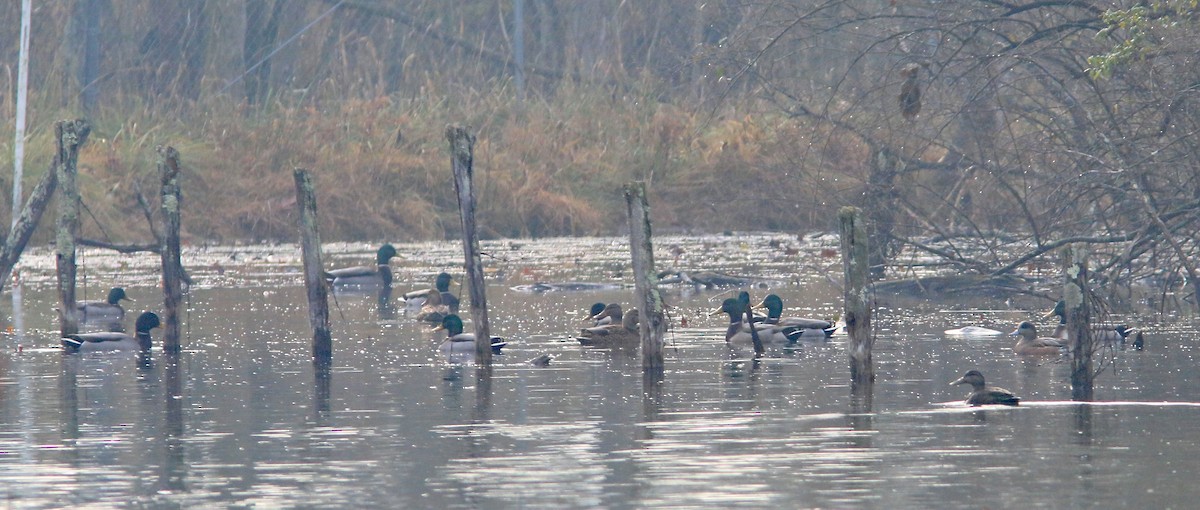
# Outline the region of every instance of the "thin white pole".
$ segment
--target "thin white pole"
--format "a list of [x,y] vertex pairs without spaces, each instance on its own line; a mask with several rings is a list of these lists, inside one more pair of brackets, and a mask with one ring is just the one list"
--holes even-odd
[[28,70],[32,0],[22,0],[22,7],[18,71],[17,104],[15,131],[13,169],[12,211],[11,222],[15,226],[22,208],[22,192],[23,164],[25,143],[28,79]]

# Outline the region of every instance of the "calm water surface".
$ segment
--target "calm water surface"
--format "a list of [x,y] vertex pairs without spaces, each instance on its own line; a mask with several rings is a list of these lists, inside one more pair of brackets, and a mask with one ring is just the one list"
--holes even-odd
[[[198,248],[184,253],[196,282],[187,301],[184,353],[174,360],[156,349],[147,360],[120,354],[61,355],[57,347],[53,257],[38,251],[25,258],[18,307],[5,295],[0,358],[0,494],[11,507],[115,506],[166,507],[607,508],[775,507],[794,508],[1196,508],[1200,489],[1194,481],[1200,458],[1200,416],[1196,320],[1160,315],[1129,316],[1150,330],[1147,350],[1114,352],[1089,405],[1069,402],[1068,362],[1013,357],[1010,339],[966,339],[943,336],[945,329],[971,324],[1009,330],[1019,321],[1038,318],[1046,303],[1007,303],[958,297],[941,302],[885,300],[877,314],[876,386],[868,398],[851,398],[844,335],[825,343],[773,349],[759,362],[723,344],[723,319],[708,316],[729,291],[664,289],[673,309],[664,378],[644,380],[637,352],[583,348],[569,338],[581,324],[582,311],[594,301],[632,301],[632,289],[536,293],[512,289],[538,280],[630,283],[627,252],[621,238],[487,242],[492,330],[512,341],[487,374],[440,358],[435,337],[401,309],[380,311],[374,294],[337,294],[334,368],[325,374],[312,368],[298,250],[293,246]],[[837,240],[759,234],[734,237],[661,238],[659,265],[714,269],[768,278],[754,297],[773,291],[784,298],[788,315],[834,316],[841,292],[827,275],[841,265],[816,253]],[[88,251],[80,293],[99,299],[110,285],[126,286],[135,312],[161,304],[153,257],[122,259]],[[433,274],[462,258],[458,243],[399,245],[405,259],[397,265],[397,292],[427,286]],[[1018,408],[969,409],[960,402],[968,390],[947,384],[972,367],[1026,399]],[[370,262],[371,245],[334,245],[327,256],[330,266]],[[533,367],[527,361],[544,352],[556,356],[550,367]],[[789,256],[768,244],[782,238],[801,250]],[[678,260],[666,249],[681,246]]]

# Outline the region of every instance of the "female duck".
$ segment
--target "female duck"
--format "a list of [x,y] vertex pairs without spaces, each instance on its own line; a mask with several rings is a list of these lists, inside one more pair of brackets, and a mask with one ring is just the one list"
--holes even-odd
[[1038,337],[1038,333],[1036,328],[1031,322],[1021,322],[1017,329],[1010,333],[1010,336],[1019,336],[1018,342],[1014,345],[1013,350],[1017,355],[1058,355],[1066,352],[1067,348],[1062,342],[1057,339],[1048,337]]
[[431,293],[436,291],[440,295],[443,305],[450,307],[450,313],[458,313],[458,306],[459,302],[458,297],[450,292],[450,284],[454,281],[454,277],[447,273],[439,273],[433,282],[433,288],[427,289],[415,290],[404,294],[404,305],[413,308],[419,308],[425,304],[425,300]]
[[124,289],[120,287],[114,287],[109,292],[105,301],[85,301],[77,303],[78,316],[81,322],[114,322],[119,323],[123,321],[125,312],[119,301],[123,300],[134,301],[127,297]]
[[832,322],[819,319],[795,317],[781,317],[783,308],[782,298],[774,294],[769,294],[758,304],[752,308],[757,309],[767,309],[768,315],[762,321],[763,323],[776,325],[787,330],[790,338],[794,340],[801,338],[811,338],[815,339],[831,337],[836,329]]
[[343,287],[347,286],[370,287],[390,287],[392,282],[392,273],[390,269],[390,260],[398,255],[396,249],[390,244],[384,244],[377,250],[375,266],[360,266],[330,270],[325,273],[326,279],[336,286]]
[[434,289],[430,289],[416,316],[417,320],[435,323],[440,323],[453,312],[449,306],[443,304],[441,300],[441,294]]
[[605,347],[631,347],[640,344],[640,334],[639,327],[640,315],[637,309],[632,309],[625,313],[618,303],[609,303],[601,313],[592,317],[596,320],[610,319],[613,323],[584,328],[576,338],[582,345]]
[[[475,352],[475,333],[463,333],[463,323],[460,317],[454,314],[449,314],[441,319],[441,325],[434,331],[445,330],[447,336],[440,346],[440,350],[444,353],[456,353]],[[491,343],[493,353],[499,354],[507,342],[501,338],[492,336]]]
[[151,330],[160,326],[160,319],[154,312],[144,312],[137,319],[135,325],[136,334],[132,336],[123,332],[97,332],[68,335],[60,340],[64,351],[69,353],[78,352],[129,350],[149,351],[151,347]]
[[966,403],[971,406],[992,405],[1009,405],[1014,406],[1018,405],[1020,399],[1011,392],[1002,388],[986,385],[984,377],[978,370],[970,370],[950,385],[970,384],[974,390],[967,396]]

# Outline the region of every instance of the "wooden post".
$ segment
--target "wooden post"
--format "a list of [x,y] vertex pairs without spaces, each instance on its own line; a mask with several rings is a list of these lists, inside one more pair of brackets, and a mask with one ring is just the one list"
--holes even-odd
[[850,338],[851,383],[855,385],[874,383],[872,353],[873,336],[871,326],[871,300],[868,287],[869,273],[869,256],[867,236],[867,228],[860,209],[853,207],[843,207],[839,213],[841,241],[845,284],[844,285],[845,317],[846,328]]
[[[37,226],[57,187],[57,169],[60,164],[57,153],[52,164],[35,187],[11,229],[8,236],[0,250],[0,292],[8,282],[9,278],[33,232]],[[86,140],[90,128],[85,121],[77,120],[76,125],[81,124],[85,127],[79,132],[81,143]]]
[[307,292],[310,327],[313,329],[312,353],[314,365],[318,368],[331,365],[332,347],[328,302],[328,287],[324,277],[321,258],[321,247],[317,222],[317,205],[314,188],[310,175],[305,169],[294,169],[294,177],[296,188],[303,261],[303,270]]
[[661,369],[664,364],[662,347],[666,326],[663,300],[657,288],[652,243],[652,232],[645,183],[639,181],[626,184],[624,188],[624,194],[627,205],[632,264],[640,316],[639,327],[643,369]]
[[1071,380],[1073,401],[1091,401],[1093,397],[1093,368],[1092,364],[1093,346],[1090,324],[1090,311],[1087,286],[1088,274],[1087,260],[1088,256],[1086,248],[1081,246],[1069,246],[1063,250],[1063,258],[1065,282],[1063,289],[1069,344],[1071,348],[1072,365]]
[[476,200],[472,185],[473,169],[473,145],[476,139],[463,126],[449,125],[445,132],[450,148],[455,185],[460,211],[462,229],[465,270],[469,284],[471,313],[476,339],[476,354],[475,359],[477,366],[491,363],[492,350],[490,340],[490,331],[487,311],[486,290],[478,240],[476,234],[475,216]]
[[60,191],[56,243],[56,271],[59,288],[60,306],[60,331],[62,335],[75,334],[79,329],[75,298],[76,260],[76,243],[80,230],[80,200],[76,180],[78,151],[90,131],[90,125],[85,121],[60,121],[55,124],[57,175]]
[[179,168],[179,153],[172,147],[157,146],[156,150],[159,156],[157,162],[161,184],[161,205],[163,217],[164,234],[160,251],[162,268],[164,300],[163,320],[163,350],[168,353],[180,353],[180,339],[179,307],[182,300],[182,283],[183,273],[179,233],[181,222],[181,192],[178,180]]

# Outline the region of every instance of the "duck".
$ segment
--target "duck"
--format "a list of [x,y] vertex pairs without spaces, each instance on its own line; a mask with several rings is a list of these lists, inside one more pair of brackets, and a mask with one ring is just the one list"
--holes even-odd
[[[590,306],[587,318],[585,320],[591,321],[593,327],[611,324],[613,323],[613,317],[610,315],[601,315],[606,309],[607,305],[602,302],[597,302]],[[619,315],[617,321],[621,321]]]
[[[1093,341],[1102,342],[1107,345],[1115,345],[1123,347],[1132,336],[1132,345],[1137,349],[1142,349],[1144,345],[1143,333],[1137,328],[1122,324],[1115,325],[1107,324],[1093,324],[1092,329],[1092,335]],[[1067,328],[1065,313],[1066,305],[1065,300],[1059,300],[1051,311],[1046,314],[1043,318],[1058,317],[1059,321],[1051,336],[1058,339],[1069,342],[1069,336]]]
[[1038,333],[1036,327],[1030,322],[1026,321],[1019,324],[1018,328],[1009,334],[1012,336],[1019,336],[1020,338],[1013,348],[1014,353],[1018,355],[1058,355],[1067,352],[1067,346],[1058,339],[1047,337],[1038,337]]
[[766,309],[768,313],[766,317],[762,319],[763,323],[776,325],[786,329],[790,337],[801,338],[830,338],[837,329],[833,322],[820,319],[793,317],[782,317],[783,303],[781,298],[775,294],[768,294],[759,304],[754,305],[753,309]]
[[81,322],[112,322],[119,323],[124,321],[125,311],[119,302],[123,300],[133,301],[121,287],[113,287],[108,294],[105,301],[85,301],[77,303],[78,316]]
[[[476,337],[474,333],[463,333],[463,321],[457,314],[449,314],[440,319],[440,326],[435,331],[445,330],[447,336],[440,346],[440,350],[444,353],[457,353],[474,352]],[[492,336],[491,341],[491,346],[493,353],[500,354],[502,348],[507,345],[507,341],[500,337]]]
[[398,252],[392,244],[384,244],[376,251],[376,263],[375,267],[367,266],[362,266],[334,269],[325,272],[325,278],[336,287],[356,286],[363,287],[372,287],[377,286],[390,287],[392,282],[392,274],[389,263],[392,258],[398,256]]
[[147,311],[141,314],[135,322],[135,335],[130,335],[123,332],[102,332],[80,333],[64,336],[61,341],[64,352],[71,353],[78,352],[134,350],[148,351],[152,348],[150,330],[161,326],[160,319],[155,313]]
[[[745,311],[749,303],[739,298],[728,298],[722,302],[722,306],[710,315],[717,315],[724,314],[728,315],[730,321],[727,328],[725,338],[726,342],[731,344],[748,345],[753,343],[753,338],[751,330],[751,325],[744,320]],[[764,343],[788,343],[795,340],[788,337],[789,333],[795,334],[795,332],[786,327],[763,322],[754,322],[754,332],[758,334],[760,341]]]
[[429,322],[438,323],[442,322],[448,316],[454,314],[455,310],[451,310],[449,306],[443,304],[441,300],[441,294],[434,289],[429,289],[423,303],[420,308],[415,317],[418,320]]
[[434,286],[430,289],[424,289],[408,292],[403,296],[407,307],[420,307],[424,305],[427,298],[432,292],[438,292],[441,304],[447,306],[452,313],[458,313],[460,305],[460,299],[449,291],[449,285],[453,282],[453,278],[449,273],[441,272],[435,277]]
[[604,347],[631,347],[640,344],[641,338],[639,328],[640,314],[636,308],[623,312],[621,306],[616,303],[609,303],[600,315],[592,317],[602,319],[610,317],[613,323],[586,328],[583,328],[576,338],[582,345]]
[[969,370],[960,378],[952,382],[951,385],[970,384],[973,390],[965,400],[966,404],[971,406],[994,405],[1002,405],[1017,406],[1021,399],[1008,390],[998,387],[986,385],[984,377],[978,370]]

